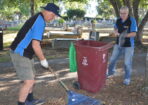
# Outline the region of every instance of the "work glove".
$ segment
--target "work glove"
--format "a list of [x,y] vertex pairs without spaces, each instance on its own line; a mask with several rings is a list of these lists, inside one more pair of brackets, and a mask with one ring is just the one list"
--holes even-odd
[[48,61],[45,59],[40,61],[41,66],[47,69],[48,69],[49,65],[48,66]]

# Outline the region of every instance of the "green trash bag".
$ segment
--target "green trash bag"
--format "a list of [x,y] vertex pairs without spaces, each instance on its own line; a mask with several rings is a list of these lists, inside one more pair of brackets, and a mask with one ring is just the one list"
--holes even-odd
[[70,72],[76,72],[77,70],[77,66],[76,55],[76,51],[75,47],[73,43],[71,43],[69,50],[69,62]]

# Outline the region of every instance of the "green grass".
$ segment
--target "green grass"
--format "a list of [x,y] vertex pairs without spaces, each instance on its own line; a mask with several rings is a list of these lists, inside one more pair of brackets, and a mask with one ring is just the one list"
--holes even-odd
[[22,25],[17,25],[19,26],[12,27],[8,27],[7,30],[10,31],[17,31],[21,29]]
[[[0,63],[9,62],[11,61],[9,54],[9,50],[5,49],[7,50],[0,51]],[[9,46],[10,46],[12,42],[6,42],[8,43],[4,43],[3,47],[4,45],[4,50],[5,48],[9,48]]]
[[0,63],[4,62],[3,63],[5,62],[9,62],[10,60],[9,51],[1,51],[0,54]]
[[3,32],[4,36],[6,34],[12,33],[16,33],[21,29],[22,25],[20,25],[13,27],[9,27],[5,30]]

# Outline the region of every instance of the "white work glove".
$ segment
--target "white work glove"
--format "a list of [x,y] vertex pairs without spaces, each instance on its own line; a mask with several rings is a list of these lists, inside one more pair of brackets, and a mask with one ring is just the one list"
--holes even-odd
[[46,59],[40,61],[41,66],[47,69],[49,67],[48,62]]

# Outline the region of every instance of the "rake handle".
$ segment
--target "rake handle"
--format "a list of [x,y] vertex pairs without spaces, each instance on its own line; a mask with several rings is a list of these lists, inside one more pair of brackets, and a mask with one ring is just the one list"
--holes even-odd
[[52,75],[53,73],[54,75],[58,81],[63,87],[66,91],[69,91],[68,87],[67,87],[63,81],[61,80],[60,79],[53,70],[50,66],[48,68],[50,72],[51,70]]

